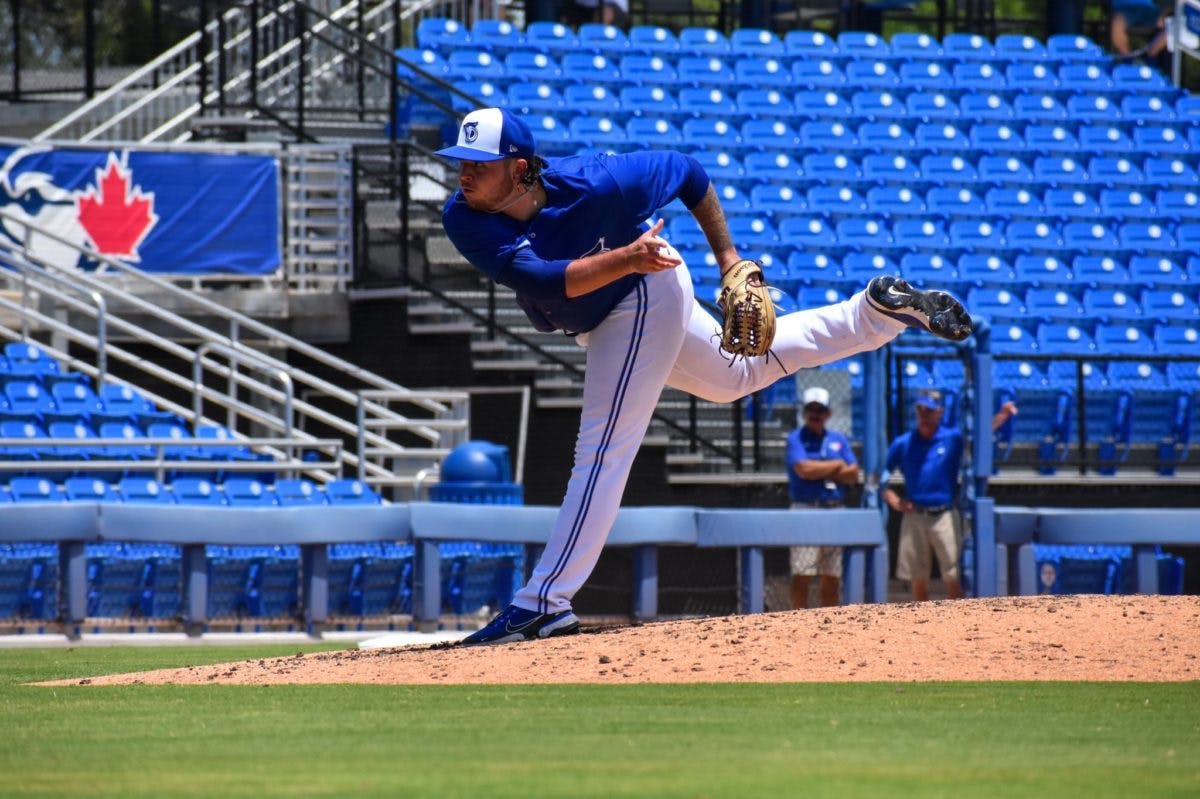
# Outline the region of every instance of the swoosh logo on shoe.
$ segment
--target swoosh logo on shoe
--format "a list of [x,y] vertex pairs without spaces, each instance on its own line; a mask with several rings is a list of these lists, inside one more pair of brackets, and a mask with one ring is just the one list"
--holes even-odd
[[888,286],[887,293],[891,296],[899,297],[906,296],[904,292],[900,291],[894,286]]
[[505,632],[511,634],[522,633],[532,625],[539,621],[541,617],[537,616],[524,624],[517,627],[513,627],[510,621],[506,620],[505,625]]

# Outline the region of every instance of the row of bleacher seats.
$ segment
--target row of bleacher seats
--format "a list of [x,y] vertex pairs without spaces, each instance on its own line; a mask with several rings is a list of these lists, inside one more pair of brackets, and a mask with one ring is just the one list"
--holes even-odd
[[1030,36],[1009,34],[998,36],[994,42],[975,34],[953,33],[940,40],[922,33],[898,33],[889,40],[870,32],[844,31],[834,37],[818,30],[792,30],[781,36],[771,31],[742,27],[728,36],[712,28],[689,26],[675,33],[665,27],[641,25],[632,27],[627,33],[611,25],[583,24],[577,30],[553,22],[533,22],[523,31],[505,21],[479,20],[469,27],[454,19],[428,18],[419,23],[416,33],[417,46],[447,50],[468,47],[486,48],[499,54],[524,48],[549,53],[588,52],[600,54],[640,53],[665,55],[692,53],[720,55],[729,53],[786,58],[821,59],[945,59],[955,61],[1041,62],[1081,64],[1106,62],[1107,57],[1102,48],[1084,36],[1053,35],[1044,43]]
[[1062,288],[1028,289],[1022,297],[1008,289],[976,288],[967,293],[966,302],[973,316],[987,318],[994,323],[1030,320],[1053,321],[1076,321],[1083,318],[1105,323],[1118,322],[1160,324],[1176,320],[1200,324],[1200,288],[1196,288],[1189,294],[1176,290],[1142,290],[1140,299],[1120,289],[1088,288],[1077,294]]
[[218,483],[202,477],[180,475],[163,484],[151,477],[132,475],[121,477],[114,484],[93,475],[66,476],[61,485],[43,476],[23,475],[11,476],[0,490],[0,503],[120,502],[137,504],[226,506],[239,507],[379,505],[383,500],[368,486],[359,480],[346,478],[319,485],[302,478],[278,478],[271,484],[265,484],[256,478],[231,476]]

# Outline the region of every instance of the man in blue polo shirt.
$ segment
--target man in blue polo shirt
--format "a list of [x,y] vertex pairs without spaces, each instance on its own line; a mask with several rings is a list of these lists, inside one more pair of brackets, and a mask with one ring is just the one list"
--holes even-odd
[[962,525],[956,502],[963,449],[962,434],[956,427],[942,427],[944,404],[941,391],[922,390],[916,400],[916,429],[900,435],[892,442],[886,459],[884,481],[898,468],[904,477],[905,498],[885,482],[880,495],[891,509],[902,514],[896,573],[897,578],[910,581],[913,601],[929,600],[929,583],[932,571],[932,556],[936,556],[947,596],[956,599],[963,595],[960,579],[961,533]]
[[[821,387],[810,387],[802,396],[803,425],[790,433],[787,443],[789,492],[793,508],[832,508],[844,505],[844,486],[858,482],[859,469],[848,438],[839,431],[825,428],[830,416],[829,391]],[[842,548],[833,546],[795,546],[789,551],[792,580],[790,595],[792,609],[807,608],[810,581],[813,576],[820,575],[820,599],[823,606],[839,605],[842,568]]]

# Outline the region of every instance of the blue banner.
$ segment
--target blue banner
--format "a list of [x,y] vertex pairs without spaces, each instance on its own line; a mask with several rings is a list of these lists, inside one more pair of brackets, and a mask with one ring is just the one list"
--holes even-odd
[[[59,266],[94,267],[94,260],[79,257],[78,246],[151,272],[201,274],[270,274],[280,268],[278,164],[274,157],[257,155],[120,150],[111,151],[38,146],[0,147],[0,210],[66,240],[68,245],[42,235],[32,234],[27,242],[34,256]],[[25,228],[0,218],[0,236],[18,243],[24,242]]]

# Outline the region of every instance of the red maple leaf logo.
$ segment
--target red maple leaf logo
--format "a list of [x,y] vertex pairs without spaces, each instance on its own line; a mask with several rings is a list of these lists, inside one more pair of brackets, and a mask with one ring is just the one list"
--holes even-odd
[[140,187],[132,187],[131,171],[123,167],[114,153],[110,153],[105,171],[96,170],[96,186],[89,186],[87,194],[78,198],[78,218],[94,247],[100,254],[120,257],[138,261],[137,247],[159,218],[153,213],[154,194],[142,194]]

